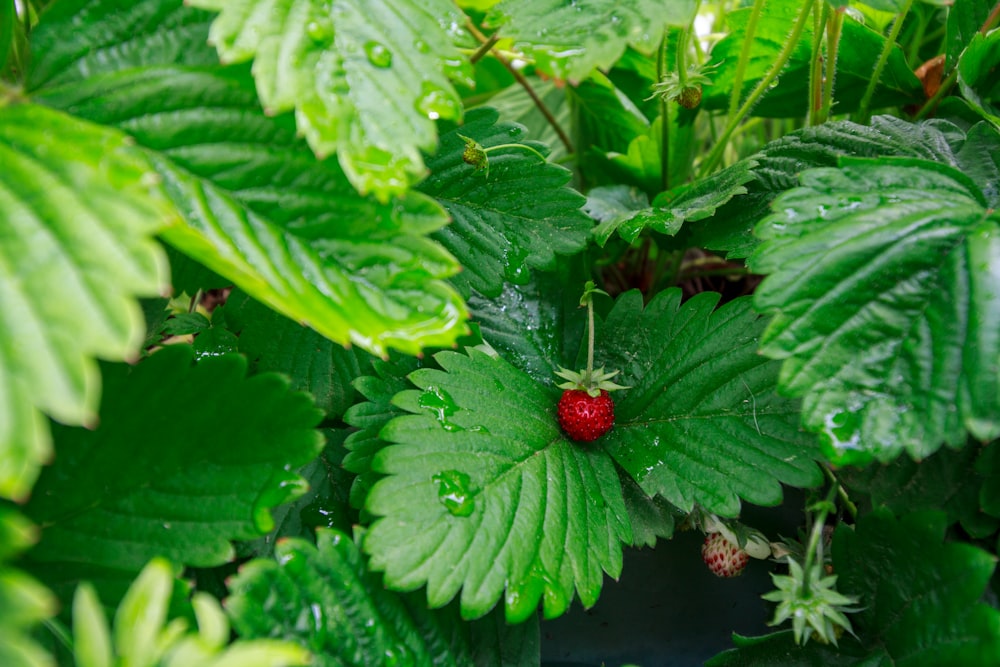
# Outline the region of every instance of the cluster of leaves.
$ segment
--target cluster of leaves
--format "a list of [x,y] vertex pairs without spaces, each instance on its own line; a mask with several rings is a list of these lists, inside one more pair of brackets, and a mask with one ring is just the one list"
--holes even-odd
[[[997,664],[1000,660],[1000,611],[981,600],[993,574],[1000,512],[1000,371],[1000,117],[997,8],[978,0],[953,6],[883,0],[845,10],[845,2],[775,0],[724,13],[724,34],[706,51],[692,29],[701,4],[691,0],[427,0],[196,0],[0,0],[0,622],[0,664],[116,664],[529,665],[539,662],[539,622],[597,602],[606,578],[621,575],[624,549],[671,537],[679,516],[739,517],[744,504],[779,506],[786,487],[816,489],[833,466],[857,516],[834,531],[831,559],[779,578],[792,610],[802,576],[822,581],[830,604],[859,600],[845,638],[798,647],[804,629],[736,640],[713,664]],[[555,420],[557,369],[580,368],[588,353],[578,292],[592,279],[616,296],[596,301],[596,366],[619,370],[615,429],[590,445],[567,440]],[[734,298],[691,286],[712,276],[692,256],[717,262],[754,293]],[[698,100],[649,95],[674,81],[700,90]],[[918,78],[915,65],[940,54],[941,82]],[[202,309],[204,293],[222,290],[225,305]],[[119,606],[113,639],[102,608]],[[48,618],[48,643],[30,634]],[[227,620],[207,593],[226,598]]]

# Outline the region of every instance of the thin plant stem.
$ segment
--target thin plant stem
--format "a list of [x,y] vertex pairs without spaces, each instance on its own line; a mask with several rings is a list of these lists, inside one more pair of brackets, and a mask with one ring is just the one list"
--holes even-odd
[[741,95],[740,94],[745,73],[753,43],[754,34],[766,0],[755,0],[748,23],[742,47],[739,61],[735,70],[727,118],[731,121],[736,115]]
[[876,87],[900,32],[905,18],[913,4],[913,0],[905,0],[905,4],[898,15],[886,40],[859,106],[856,116],[857,123],[867,124],[870,119],[870,106]]
[[952,69],[951,73],[942,81],[938,89],[933,96],[924,103],[914,116],[914,120],[920,120],[924,118],[935,109],[942,98],[948,94],[955,83],[958,75],[957,67]]
[[486,42],[481,43],[480,47],[470,56],[469,60],[471,64],[475,64],[485,56],[494,46],[499,40],[498,34],[495,33],[489,37]]
[[[661,173],[660,184],[663,191],[670,190],[670,184],[669,119],[669,101],[661,94],[660,99],[661,131]],[[666,76],[667,63],[666,54],[669,30],[664,30],[657,58],[657,75],[659,81],[663,81]]]
[[[571,141],[552,113],[538,95],[531,85],[519,70],[511,65],[510,61],[495,51],[494,56],[511,74],[518,83],[526,92],[549,124],[553,128],[567,152],[571,154],[575,152]],[[489,40],[470,20],[466,25],[467,30],[483,45]]]
[[586,372],[585,379],[585,383],[588,387],[591,385],[593,370],[594,349],[595,345],[595,333],[594,328],[595,326],[593,301],[592,297],[587,301],[588,319],[588,351]]
[[827,44],[825,66],[823,105],[818,116],[818,121],[821,125],[828,120],[833,106],[833,101],[837,61],[839,54],[839,45],[844,17],[844,11],[836,10],[826,23],[826,34]]
[[848,496],[846,491],[840,483],[833,471],[826,466],[821,466],[824,472],[830,481],[837,489],[837,494],[843,506],[854,520],[857,518],[858,512],[856,505]]
[[721,135],[709,154],[701,165],[699,172],[699,178],[706,176],[715,168],[723,154],[730,138],[742,120],[765,93],[787,63],[800,39],[807,20],[815,4],[815,0],[806,0],[802,8],[791,33],[787,41],[774,64],[743,104],[735,116],[731,117]]
[[981,27],[979,31],[984,37],[989,30],[1000,18],[1000,2],[997,2],[992,9]]
[[814,555],[818,555],[822,562],[822,547],[821,538],[828,514],[840,485],[835,482],[831,486],[813,521],[808,544],[805,553],[803,567],[803,590],[810,591],[809,582]]
[[823,1],[821,9],[815,8],[813,14],[814,18],[813,45],[811,56],[809,88],[809,102],[807,118],[807,125],[812,126],[817,125],[823,102],[823,83],[822,79],[823,67],[822,46],[820,37],[823,33],[828,20],[828,4]]

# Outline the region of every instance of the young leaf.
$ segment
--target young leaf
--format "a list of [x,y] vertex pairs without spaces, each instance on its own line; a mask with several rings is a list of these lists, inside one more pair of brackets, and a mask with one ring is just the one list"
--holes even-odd
[[471,66],[452,44],[466,18],[449,0],[336,0],[327,4],[304,0],[198,0],[189,4],[220,12],[208,36],[225,64],[254,59],[254,73],[261,102],[270,115],[295,109],[298,128],[320,158],[335,152],[348,178],[362,194],[374,193],[382,202],[403,192],[425,173],[420,151],[433,151],[436,141],[435,119],[459,120],[462,101],[449,80],[454,78],[472,87]]
[[75,663],[78,667],[109,667],[115,665],[179,667],[281,667],[312,664],[309,652],[289,642],[271,639],[230,641],[228,623],[218,601],[207,593],[197,593],[191,601],[198,628],[189,631],[186,618],[168,619],[170,596],[176,582],[172,565],[162,558],[152,560],[143,568],[122,599],[115,616],[113,632],[109,630],[103,609],[93,587],[85,582],[77,588],[73,602],[73,644]]
[[56,610],[56,600],[50,591],[33,579],[22,572],[7,566],[5,562],[30,546],[36,539],[34,526],[23,517],[7,506],[0,506],[0,663],[6,667],[46,667],[51,664],[50,658],[29,636],[33,626],[54,614]]
[[251,538],[271,529],[269,509],[303,492],[301,479],[287,469],[306,463],[322,449],[322,438],[312,428],[321,416],[306,394],[288,392],[288,383],[273,373],[245,379],[246,361],[235,355],[207,358],[192,366],[193,351],[188,346],[169,346],[132,368],[112,364],[104,367],[105,394],[100,413],[100,426],[93,430],[61,428],[56,431],[56,462],[44,471],[24,512],[42,527],[42,540],[28,555],[34,570],[48,582],[58,583],[79,578],[81,573],[101,571],[101,576],[125,578],[137,572],[154,555],[164,555],[180,563],[203,567],[218,565],[234,557],[230,540]]
[[647,54],[654,53],[667,25],[689,25],[694,15],[696,3],[692,0],[580,0],[569,4],[560,0],[502,0],[487,15],[487,24],[499,28],[500,36],[513,38],[514,46],[535,62],[538,69],[554,77],[578,83],[596,68],[608,69],[624,52],[627,45]]
[[[580,210],[585,201],[581,195],[567,186],[572,173],[539,157],[548,150],[540,144],[531,142],[509,145],[523,135],[525,129],[512,123],[497,123],[498,115],[494,109],[482,108],[468,112],[464,125],[442,134],[439,153],[427,161],[432,173],[419,187],[422,192],[435,198],[452,217],[451,224],[434,233],[433,237],[458,258],[465,270],[451,280],[467,295],[470,287],[488,296],[498,296],[505,281],[526,282],[528,268],[551,269],[557,256],[578,253],[585,244],[593,222]],[[488,172],[480,171],[463,161],[464,137],[470,138],[487,150]],[[488,149],[502,145],[495,152]]]
[[[246,68],[178,67],[167,58],[135,67],[127,52],[119,58],[114,50],[97,63],[80,60],[72,42],[55,42],[37,65],[61,85],[36,91],[40,99],[95,121],[121,127],[145,147],[186,223],[167,230],[166,241],[231,280],[256,299],[340,344],[354,343],[380,356],[391,346],[414,354],[427,345],[451,345],[465,330],[463,300],[442,280],[459,270],[457,261],[426,236],[447,223],[447,213],[427,197],[414,192],[386,204],[358,196],[336,163],[318,161],[296,137],[292,117],[268,118],[260,111]],[[205,49],[204,40],[191,26],[204,13],[178,9],[174,20],[152,33],[138,36],[141,43],[178,42],[186,49]],[[76,32],[73,14],[57,14],[57,20],[41,22],[35,32],[42,44],[53,42],[52,33]],[[128,9],[113,26],[121,32],[144,11],[148,0]],[[85,26],[103,38],[106,24],[92,25],[81,19]],[[107,8],[101,1],[88,11]]]
[[0,446],[0,497],[25,498],[38,473],[38,466],[52,455],[47,415],[65,424],[94,424],[101,389],[96,358],[119,360],[135,357],[144,337],[144,319],[136,297],[157,295],[168,289],[166,255],[151,236],[176,217],[155,186],[156,179],[144,157],[118,132],[87,123],[31,103],[0,106],[0,227],[4,239],[0,247]]
[[841,523],[835,534],[832,547],[833,563],[841,592],[861,596],[862,609],[852,616],[852,622],[869,651],[869,664],[875,664],[876,656],[884,664],[909,664],[928,667],[946,664],[990,665],[1000,663],[1000,611],[980,601],[995,567],[995,557],[969,544],[945,541],[946,520],[943,514],[930,512],[908,514],[897,520],[886,511],[877,511],[862,518],[854,529]]
[[[462,623],[454,607],[429,612],[417,595],[399,595],[386,590],[379,577],[368,572],[359,550],[345,534],[321,528],[317,533],[315,545],[302,539],[286,539],[276,546],[276,560],[256,560],[244,565],[231,583],[232,595],[225,601],[237,632],[243,637],[279,637],[309,649],[319,658],[318,665],[347,665],[360,667],[379,664],[447,665],[498,664],[500,657],[515,652],[525,660],[518,665],[538,664],[538,623],[527,623],[511,631],[497,634],[493,617],[470,624]],[[309,623],[302,623],[303,614],[309,614]]]
[[752,270],[769,275],[754,294],[756,308],[776,314],[760,342],[763,354],[783,360],[780,385],[789,394],[804,397],[803,424],[821,434],[828,455],[840,462],[889,461],[904,449],[918,459],[935,452],[943,442],[956,446],[965,442],[966,432],[985,440],[1000,435],[1000,319],[1000,278],[987,269],[1000,261],[1000,216],[990,212],[982,193],[965,174],[936,162],[887,160],[845,160],[841,169],[816,169],[803,173],[802,186],[777,198],[774,215],[763,221],[756,230],[764,242],[751,259]]
[[467,354],[443,351],[434,357],[444,370],[420,369],[408,376],[418,389],[398,393],[393,402],[409,414],[392,419],[379,435],[391,444],[376,453],[371,468],[387,476],[376,483],[367,496],[366,509],[378,517],[364,539],[364,548],[371,556],[371,569],[384,570],[387,586],[408,591],[425,584],[430,607],[443,606],[461,591],[462,617],[475,619],[487,613],[502,595],[508,622],[520,622],[531,616],[543,597],[546,618],[565,613],[576,591],[585,607],[595,604],[606,573],[617,578],[622,566],[621,543],[631,543],[632,533],[614,464],[604,452],[567,441],[561,433],[554,414],[558,392],[535,381],[500,358],[470,348]]
[[749,298],[739,299],[715,310],[719,295],[704,292],[681,305],[679,288],[662,292],[643,309],[641,295],[635,290],[618,298],[599,335],[597,365],[621,371],[620,382],[631,388],[616,394],[616,425],[604,439],[604,447],[649,495],[658,494],[683,511],[690,511],[696,503],[709,512],[731,517],[740,513],[740,497],[759,505],[777,505],[782,499],[781,483],[797,486],[813,486],[821,482],[815,438],[799,432],[799,403],[777,396],[776,387],[778,366],[755,353],[766,322],[752,311]]

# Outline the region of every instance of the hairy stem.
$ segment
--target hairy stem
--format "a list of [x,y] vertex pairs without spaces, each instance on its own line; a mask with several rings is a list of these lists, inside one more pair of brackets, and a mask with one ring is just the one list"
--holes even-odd
[[[494,56],[511,74],[518,83],[526,92],[549,124],[553,128],[567,152],[571,154],[575,152],[571,141],[552,113],[537,94],[531,85],[519,70],[513,67],[505,57],[498,53],[494,52]],[[482,45],[489,41],[470,20],[466,25],[467,29]]]
[[713,148],[700,167],[698,177],[703,178],[714,170],[721,158],[731,136],[744,118],[765,93],[787,63],[802,35],[806,23],[816,0],[806,0],[803,4],[792,31],[777,59],[768,72],[753,91],[736,114],[730,117],[725,128]]
[[727,117],[731,121],[735,116],[739,107],[740,95],[744,76],[752,48],[754,36],[764,4],[764,0],[755,0],[748,23],[746,32],[742,46],[740,57],[734,75]]
[[826,52],[823,100],[823,105],[818,116],[818,123],[822,124],[828,120],[833,104],[833,100],[837,61],[839,53],[839,45],[844,17],[844,12],[836,9],[826,24],[826,31],[827,47]]
[[[663,191],[669,190],[670,183],[669,134],[669,102],[664,95],[660,95],[661,134],[661,152],[660,161],[661,173],[660,184]],[[666,76],[667,64],[666,52],[667,48],[669,31],[664,29],[657,58],[657,73],[658,81],[663,81]]]
[[856,116],[856,121],[862,124],[867,124],[870,119],[870,105],[876,87],[900,32],[905,18],[913,4],[913,0],[906,0],[902,10],[897,16],[889,35],[886,40],[859,106]]

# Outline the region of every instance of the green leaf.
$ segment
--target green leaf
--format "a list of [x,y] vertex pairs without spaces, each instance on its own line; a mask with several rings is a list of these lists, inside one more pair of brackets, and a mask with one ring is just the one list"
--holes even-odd
[[622,484],[623,494],[633,531],[633,538],[632,545],[639,547],[654,547],[659,538],[672,538],[674,531],[676,509],[660,496],[649,497],[630,476],[622,474],[620,478]]
[[[447,213],[427,197],[414,192],[386,204],[358,196],[335,162],[318,162],[296,135],[292,117],[267,118],[259,109],[247,68],[178,67],[168,59],[136,66],[127,58],[110,54],[88,71],[70,47],[57,44],[38,67],[53,69],[58,61],[60,86],[38,90],[38,98],[96,121],[124,128],[145,148],[187,224],[169,228],[164,239],[207,267],[223,275],[256,299],[297,321],[307,323],[324,336],[344,345],[351,342],[380,356],[391,346],[413,354],[425,346],[449,346],[464,332],[464,303],[443,280],[460,269],[456,260],[426,236],[447,223]],[[139,43],[181,43],[184,49],[205,49],[205,35],[193,31],[190,24],[204,13],[180,9],[174,22],[139,38]],[[35,33],[44,44],[74,25],[72,14],[40,23]],[[148,3],[140,3],[111,25],[121,33]]]
[[[746,183],[754,178],[754,170],[759,163],[751,158],[739,162],[719,172],[710,178],[679,186],[656,197],[651,206],[616,224],[618,233],[628,242],[634,241],[643,229],[648,228],[670,236],[676,235],[685,222],[695,222],[715,215],[716,211],[735,197],[748,193]],[[598,242],[608,234],[604,226],[595,232]]]
[[350,383],[363,372],[369,362],[368,355],[345,348],[322,337],[315,331],[299,324],[251,299],[241,292],[234,292],[229,296],[225,308],[227,318],[238,320],[239,324],[232,329],[239,334],[239,349],[251,362],[253,372],[280,372],[289,376],[292,390],[309,391],[329,419],[339,419],[354,402],[355,392]]
[[832,545],[833,564],[838,575],[838,588],[845,594],[861,595],[862,609],[851,616],[856,630],[870,652],[870,659],[880,655],[883,664],[933,666],[948,664],[988,665],[1000,663],[1000,611],[980,601],[995,567],[995,557],[969,544],[944,541],[946,522],[944,514],[927,512],[907,515],[897,520],[886,511],[877,511],[863,517],[853,529],[843,524],[837,528]]
[[616,393],[616,425],[603,440],[605,448],[649,495],[658,494],[683,511],[690,511],[696,503],[709,512],[725,516],[738,516],[742,498],[759,505],[777,505],[782,499],[781,485],[814,486],[822,480],[814,460],[819,454],[814,438],[798,431],[799,403],[777,396],[776,387],[778,366],[756,354],[757,342],[767,322],[752,312],[749,298],[738,299],[715,310],[719,295],[703,292],[681,305],[681,290],[672,288],[657,295],[644,309],[637,290],[618,298],[598,337],[595,365],[621,371],[620,382],[631,389]]
[[964,50],[979,32],[980,28],[986,22],[995,3],[991,0],[965,0],[950,6],[947,14],[945,43],[946,47],[946,73],[951,72],[957,65]]
[[[649,208],[649,201],[645,194],[634,187],[623,185],[610,185],[592,188],[587,195],[586,212],[600,224],[594,229],[593,236],[596,243],[603,247],[614,232],[618,231],[627,240],[634,240],[639,230],[632,233],[636,226],[628,224],[639,212]],[[622,231],[622,227],[628,225],[628,231]]]
[[335,0],[329,4],[307,0],[197,0],[191,4],[220,12],[211,29],[210,39],[225,64],[254,60],[254,73],[260,98],[269,115],[295,109],[299,131],[321,158],[335,152],[345,173],[361,194],[374,193],[382,202],[404,191],[425,173],[420,151],[433,151],[436,141],[435,119],[459,120],[462,103],[449,78],[473,86],[471,67],[453,44],[466,17],[449,0]]
[[882,664],[877,661],[866,662],[866,650],[850,637],[841,638],[837,647],[813,642],[801,647],[794,640],[792,630],[756,637],[745,637],[734,633],[733,638],[735,648],[725,651],[706,661],[705,667],[875,667]]
[[289,642],[268,639],[230,641],[229,626],[219,602],[206,593],[197,593],[191,601],[198,628],[190,631],[185,618],[169,618],[168,605],[177,581],[171,564],[160,558],[152,560],[143,568],[122,599],[115,615],[113,631],[109,631],[106,617],[93,587],[86,582],[78,587],[73,600],[73,644],[75,663],[80,667],[110,667],[114,665],[181,667],[278,667],[312,664],[309,652]]
[[[538,105],[522,86],[516,85],[507,88],[492,96],[488,102],[489,107],[496,109],[504,120],[522,125],[526,128],[526,134],[552,151],[547,156],[550,162],[563,162],[567,157],[567,148],[562,142],[551,123],[539,109]],[[571,116],[572,112],[565,87],[557,85],[555,81],[533,80],[532,85],[535,94],[548,110],[558,125],[564,129],[572,124]]]
[[[971,128],[966,136],[957,126],[946,121],[935,120],[914,124],[889,116],[874,117],[869,127],[845,121],[828,123],[800,130],[769,143],[758,153],[744,160],[757,163],[751,170],[752,178],[744,183],[726,184],[736,175],[724,170],[695,186],[698,192],[717,190],[725,194],[732,185],[746,187],[746,196],[736,196],[717,210],[714,216],[686,224],[684,232],[687,245],[725,252],[731,258],[748,257],[760,242],[752,233],[754,226],[770,212],[769,206],[777,194],[797,186],[799,174],[811,167],[836,166],[840,156],[870,157],[897,156],[916,157],[955,165],[975,181],[992,207],[997,203],[997,163],[995,149],[1000,145],[997,133],[984,123]],[[745,169],[737,164],[729,169],[740,171]]]
[[[514,653],[524,660],[516,665],[538,664],[538,623],[527,623],[513,630],[497,632],[493,616],[471,624],[462,623],[454,607],[429,612],[417,595],[399,595],[386,590],[379,577],[368,572],[359,550],[345,534],[320,528],[315,545],[300,539],[283,540],[276,548],[276,560],[255,560],[243,566],[231,583],[232,594],[226,604],[237,630],[242,637],[281,637],[312,651],[320,667],[339,665],[363,666],[381,664],[446,665],[499,665],[502,657]],[[303,613],[311,614],[304,624]]]
[[361,510],[368,492],[379,476],[371,467],[375,454],[387,444],[378,438],[381,430],[393,417],[403,414],[403,410],[392,405],[392,397],[410,386],[404,377],[422,364],[417,359],[406,357],[389,363],[374,359],[372,366],[375,374],[357,378],[353,383],[356,389],[367,401],[357,403],[346,412],[344,421],[358,430],[350,435],[344,443],[348,451],[343,460],[343,468],[357,475],[351,489],[351,505]]
[[997,74],[1000,67],[1000,30],[994,30],[986,35],[976,33],[961,56],[958,66],[958,81],[960,89],[967,102],[984,118],[991,122],[996,127],[1000,128],[1000,85]]
[[94,424],[101,388],[96,358],[119,360],[135,357],[144,338],[144,319],[136,296],[153,296],[167,289],[167,259],[152,236],[175,216],[155,187],[156,179],[142,155],[132,147],[121,133],[95,126],[39,106],[15,104],[0,107],[0,240],[0,329],[4,332],[0,348],[0,497],[25,498],[40,466],[52,454],[46,415],[66,424]]
[[840,169],[814,169],[802,174],[802,187],[780,196],[773,206],[777,212],[757,226],[764,243],[751,258],[751,269],[769,275],[755,292],[755,307],[776,314],[761,340],[761,352],[782,361],[781,388],[790,395],[803,396],[803,424],[820,435],[829,456],[842,464],[894,459],[904,449],[918,459],[934,453],[944,441],[954,446],[964,443],[967,431],[983,441],[1000,435],[1000,321],[1000,281],[988,268],[1000,261],[1000,217],[987,211],[982,193],[965,174],[944,165],[921,160],[844,160]]
[[[834,105],[838,113],[847,113],[857,109],[872,74],[872,63],[878,59],[886,38],[847,15],[842,24],[841,44],[845,47],[838,50]],[[753,47],[743,73],[741,99],[762,80],[786,45],[790,25],[801,10],[801,3],[796,0],[780,0],[766,4],[753,35]],[[753,115],[767,117],[800,117],[806,113],[809,98],[808,87],[813,37],[811,22],[807,22],[805,30],[777,83],[753,109]],[[707,110],[724,110],[728,107],[752,8],[748,7],[726,14],[730,32],[713,47],[708,67],[713,68],[712,83],[704,87],[701,107]],[[921,84],[907,63],[902,49],[894,44],[875,92],[872,108],[922,103],[925,98]]]
[[648,55],[655,51],[667,25],[687,26],[694,17],[696,3],[690,0],[580,0],[569,4],[560,0],[504,0],[492,8],[487,17],[487,24],[499,29],[499,36],[513,38],[514,46],[535,62],[536,69],[560,79],[566,79],[574,83],[581,81],[596,68],[607,69],[622,56],[628,45]]
[[[289,392],[287,381],[272,373],[245,379],[246,361],[237,355],[209,357],[192,366],[193,349],[179,345],[165,347],[133,368],[110,364],[104,367],[105,394],[100,413],[100,425],[94,430],[63,428],[55,430],[57,460],[43,472],[24,511],[42,527],[42,540],[28,555],[32,568],[42,579],[55,585],[94,575],[118,581],[137,573],[149,558],[159,554],[186,565],[208,567],[224,563],[234,556],[230,540],[251,538],[271,529],[269,509],[304,492],[300,478],[287,470],[311,460],[322,448],[322,440],[312,427],[321,417],[306,394]],[[110,595],[113,587],[94,581],[104,596]]]
[[545,617],[552,618],[567,611],[575,590],[585,607],[595,604],[606,573],[617,578],[622,566],[621,543],[631,543],[632,535],[614,463],[602,450],[565,440],[554,417],[558,390],[541,385],[503,360],[471,348],[467,354],[443,351],[434,357],[444,370],[419,369],[408,376],[417,389],[398,393],[392,402],[410,414],[392,419],[379,435],[390,444],[376,453],[371,468],[385,475],[369,492],[365,509],[378,516],[363,541],[372,569],[385,572],[386,585],[399,590],[412,590],[426,583],[428,605],[439,608],[461,592],[461,616],[474,619],[487,613],[502,596],[508,622],[520,622],[531,616],[543,598]]
[[0,663],[8,667],[47,667],[53,664],[51,659],[30,637],[30,633],[38,623],[53,615],[56,610],[56,600],[49,590],[24,573],[6,565],[5,561],[29,547],[37,537],[35,526],[8,506],[0,506]]
[[996,447],[994,442],[984,447],[975,465],[976,472],[983,477],[983,482],[979,497],[979,503],[982,511],[994,517],[1000,518],[1000,448]]
[[579,293],[566,288],[567,284],[583,286],[586,279],[583,270],[573,271],[573,267],[563,265],[558,272],[552,274],[533,272],[531,281],[524,285],[505,284],[502,294],[489,300],[475,293],[469,300],[469,306],[485,340],[491,345],[509,362],[539,382],[554,385],[555,373],[562,367],[578,367],[577,360],[580,341],[585,334],[586,312],[579,306]]
[[976,468],[977,458],[982,458],[978,448],[970,446],[957,451],[942,449],[918,464],[906,456],[887,464],[869,466],[863,469],[845,468],[838,471],[838,477],[849,489],[852,495],[858,491],[869,495],[873,506],[886,508],[898,516],[914,511],[937,510],[945,512],[949,524],[961,521],[968,532],[982,536],[993,532],[997,526],[980,510],[980,493],[985,481]]
[[[439,154],[427,160],[433,174],[419,186],[421,191],[435,198],[452,217],[451,224],[434,233],[433,237],[458,258],[465,270],[451,280],[467,295],[470,287],[488,296],[498,296],[505,281],[523,283],[527,278],[527,268],[550,269],[555,265],[557,255],[573,254],[583,249],[593,223],[580,209],[586,199],[566,185],[572,176],[568,170],[540,159],[536,151],[546,151],[545,147],[535,142],[518,142],[525,129],[512,123],[497,122],[498,114],[494,109],[482,108],[468,112],[464,125],[442,134]],[[462,155],[465,145],[462,136],[471,138],[487,150],[498,146],[496,152],[487,152],[490,167],[487,174],[464,162]]]

